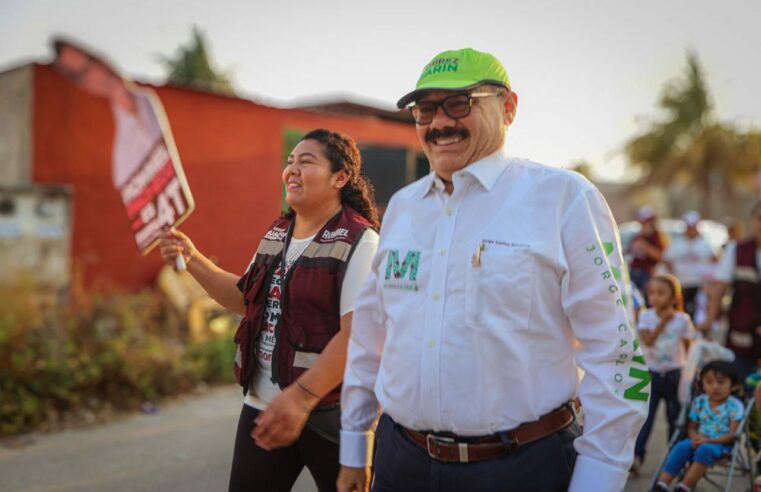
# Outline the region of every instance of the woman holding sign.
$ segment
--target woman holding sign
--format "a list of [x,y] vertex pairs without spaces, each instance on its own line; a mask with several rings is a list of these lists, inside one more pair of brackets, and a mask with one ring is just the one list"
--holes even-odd
[[282,175],[289,211],[274,221],[260,243],[248,270],[241,278],[216,266],[196,249],[188,237],[176,230],[165,233],[160,244],[162,257],[171,265],[180,253],[186,262],[188,272],[223,306],[244,316],[236,335],[236,378],[244,389],[245,398],[236,438],[229,490],[289,490],[305,465],[309,468],[320,491],[334,490],[338,471],[338,434],[340,427],[340,389],[355,297],[369,270],[378,241],[378,218],[371,185],[360,175],[361,157],[355,142],[349,136],[321,129],[307,133],[288,156],[288,163]]

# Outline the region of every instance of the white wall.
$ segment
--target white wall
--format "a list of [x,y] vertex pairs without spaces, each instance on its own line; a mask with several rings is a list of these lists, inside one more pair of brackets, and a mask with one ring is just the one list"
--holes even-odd
[[16,69],[0,73],[0,185],[19,185],[31,183],[32,140],[33,68],[31,64]]
[[70,277],[71,211],[71,192],[67,187],[47,186],[34,186],[13,188],[0,186],[0,282],[13,281],[16,275],[27,275],[43,286],[62,293],[68,288]]

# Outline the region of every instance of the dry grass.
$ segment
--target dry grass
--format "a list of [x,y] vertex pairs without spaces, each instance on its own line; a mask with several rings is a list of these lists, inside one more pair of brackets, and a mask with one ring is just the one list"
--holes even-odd
[[0,436],[11,435],[70,419],[74,415],[91,415],[103,411],[137,408],[146,402],[156,402],[165,397],[190,391],[201,383],[232,382],[232,325],[224,332],[201,344],[191,344],[183,335],[185,328],[181,319],[159,292],[150,289],[134,294],[113,293],[98,295],[77,295],[77,301],[64,306],[51,302],[34,283],[21,277],[8,284],[0,285],[0,413]]

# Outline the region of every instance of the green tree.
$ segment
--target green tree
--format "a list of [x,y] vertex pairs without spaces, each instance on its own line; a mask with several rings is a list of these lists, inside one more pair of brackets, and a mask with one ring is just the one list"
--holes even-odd
[[168,72],[167,78],[168,82],[176,84],[228,95],[234,95],[235,93],[228,73],[215,70],[209,56],[206,39],[198,27],[194,26],[192,30],[191,39],[189,43],[178,48],[173,57],[162,56],[161,60]]
[[582,160],[573,162],[570,166],[569,169],[578,173],[582,175],[591,181],[595,177],[594,172],[592,166],[589,162]]
[[660,185],[666,187],[681,182],[701,194],[701,211],[704,216],[711,216],[711,194],[720,189],[731,199],[738,184],[748,181],[761,167],[761,147],[758,133],[746,133],[727,123],[723,123],[716,116],[697,56],[688,52],[686,69],[683,76],[666,84],[659,103],[663,116],[650,124],[644,132],[630,140],[625,147],[631,163],[645,173],[638,186]]

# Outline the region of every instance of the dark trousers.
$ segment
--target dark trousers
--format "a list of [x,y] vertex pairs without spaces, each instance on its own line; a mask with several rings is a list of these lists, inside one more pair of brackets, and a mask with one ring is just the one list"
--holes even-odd
[[633,284],[635,285],[642,295],[645,301],[647,307],[649,303],[647,299],[647,291],[646,287],[651,277],[651,272],[637,268],[631,268],[630,271],[630,278]]
[[756,359],[752,358],[753,357],[736,356],[733,361],[733,365],[737,368],[738,372],[738,381],[745,387],[745,380],[748,376],[756,371],[758,366],[757,365]]
[[651,385],[648,416],[638,435],[635,446],[635,456],[644,459],[646,445],[653,426],[659,404],[661,400],[665,400],[668,425],[669,432],[665,439],[668,441],[674,430],[676,421],[678,418],[681,406],[678,400],[678,389],[681,372],[680,368],[662,374],[654,371],[650,371],[651,379]]
[[336,482],[339,470],[338,453],[338,445],[322,438],[306,427],[296,442],[291,446],[270,451],[258,447],[250,435],[253,428],[253,422],[260,411],[243,404],[237,430],[229,487],[229,492],[289,492],[305,465],[310,471],[320,492],[336,490]]
[[372,488],[372,492],[464,492],[564,492],[568,489],[576,457],[573,440],[581,434],[576,423],[540,440],[521,447],[514,452],[500,457],[469,463],[445,463],[429,457],[427,451],[416,443],[385,413],[380,420],[376,434],[377,446],[375,461],[375,472]]
[[683,287],[682,292],[684,304],[684,309],[686,313],[691,317],[689,318],[694,318],[696,305],[695,304],[695,300],[696,296],[699,291],[699,287]]

